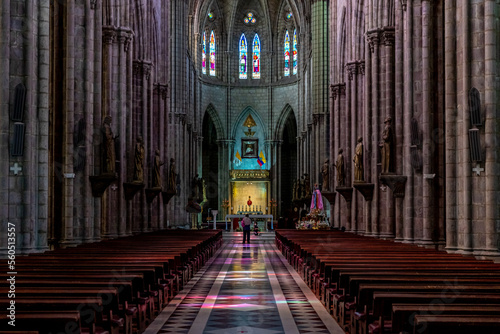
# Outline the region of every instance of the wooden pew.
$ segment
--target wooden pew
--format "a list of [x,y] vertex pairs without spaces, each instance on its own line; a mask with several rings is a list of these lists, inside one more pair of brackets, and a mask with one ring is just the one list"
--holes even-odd
[[458,315],[415,315],[414,334],[468,334],[472,333],[491,334],[496,334],[500,333],[500,317],[487,315],[473,315],[462,314]]

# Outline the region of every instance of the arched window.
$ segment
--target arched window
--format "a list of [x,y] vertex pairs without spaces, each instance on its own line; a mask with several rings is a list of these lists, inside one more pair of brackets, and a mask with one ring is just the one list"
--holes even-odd
[[202,41],[202,73],[205,74],[206,74],[206,32],[203,32]]
[[242,34],[240,38],[239,47],[239,78],[242,79],[247,79],[247,42],[246,38],[244,34]]
[[288,30],[287,29],[285,33],[284,48],[284,59],[285,63],[284,70],[284,76],[289,76],[290,74],[290,42]]
[[211,76],[215,76],[216,74],[216,45],[214,31],[211,32],[210,41],[210,74]]
[[256,79],[260,79],[260,40],[258,34],[256,34],[253,41],[253,78]]
[[293,75],[296,75],[298,71],[298,60],[297,41],[297,34],[296,29],[294,29],[293,44]]

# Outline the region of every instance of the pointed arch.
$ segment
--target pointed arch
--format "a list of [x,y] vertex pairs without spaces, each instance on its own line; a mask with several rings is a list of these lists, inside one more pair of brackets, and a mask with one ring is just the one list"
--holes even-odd
[[238,128],[238,124],[243,124],[243,123],[247,116],[248,118],[248,114],[251,114],[259,128],[263,129],[265,139],[267,140],[269,137],[267,128],[264,126],[265,122],[264,122],[262,117],[253,107],[249,106],[247,106],[236,118],[233,124],[235,124],[234,125],[231,132],[231,138],[236,138],[237,136],[237,131],[238,131],[242,130]]
[[239,45],[239,55],[240,53],[239,60],[239,78],[242,79],[247,79],[247,41],[244,33],[243,33],[240,38]]
[[260,52],[261,48],[260,39],[257,33],[255,36],[253,42],[253,75],[252,73],[253,79],[260,79]]
[[294,117],[292,118],[295,119],[294,127],[297,129],[296,118],[294,111],[290,104],[287,103],[283,108],[278,119],[274,133],[275,135],[274,140],[282,140],[284,136],[284,130],[288,122],[290,117]]
[[210,103],[207,107],[205,113],[209,115],[213,123],[214,123],[217,135],[217,139],[220,140],[224,138],[225,138],[225,131],[218,113],[214,106]]

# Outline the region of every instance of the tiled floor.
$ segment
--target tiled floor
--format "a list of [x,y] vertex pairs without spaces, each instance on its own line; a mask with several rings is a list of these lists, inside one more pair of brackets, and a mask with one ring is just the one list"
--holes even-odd
[[274,245],[274,237],[271,232],[258,236],[253,236],[250,244],[241,244],[241,233],[226,233],[224,245],[219,251],[162,312],[148,328],[145,334],[182,334],[215,333],[219,334],[248,333],[262,334],[295,333],[344,333],[284,258]]

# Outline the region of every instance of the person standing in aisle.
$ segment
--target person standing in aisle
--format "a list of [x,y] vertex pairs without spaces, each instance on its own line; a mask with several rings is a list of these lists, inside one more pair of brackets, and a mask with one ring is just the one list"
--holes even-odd
[[243,243],[248,242],[246,243],[250,243],[250,231],[251,221],[248,214],[246,214],[242,221],[243,237]]

